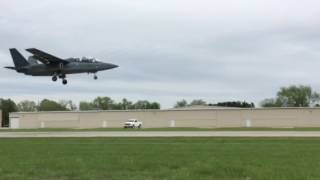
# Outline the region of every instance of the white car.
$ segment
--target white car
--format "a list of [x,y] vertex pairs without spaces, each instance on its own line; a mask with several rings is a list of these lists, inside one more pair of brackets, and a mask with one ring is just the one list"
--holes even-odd
[[124,123],[124,128],[141,128],[142,126],[142,122],[141,122],[136,119],[129,119],[128,121]]

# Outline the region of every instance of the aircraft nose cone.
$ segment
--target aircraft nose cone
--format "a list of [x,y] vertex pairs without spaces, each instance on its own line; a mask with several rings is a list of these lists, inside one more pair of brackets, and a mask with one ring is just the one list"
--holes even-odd
[[114,64],[110,64],[111,69],[112,68],[116,68],[120,66]]
[[103,69],[111,69],[119,67],[119,66],[114,64],[108,63],[104,63],[103,65]]

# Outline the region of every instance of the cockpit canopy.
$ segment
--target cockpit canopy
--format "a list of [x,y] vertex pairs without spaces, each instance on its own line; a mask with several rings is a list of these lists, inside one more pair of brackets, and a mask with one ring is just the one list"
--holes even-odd
[[100,62],[98,61],[94,58],[82,57],[81,59],[79,58],[71,58],[67,59],[67,60],[75,62],[82,62],[89,63],[93,63]]
[[98,61],[94,58],[92,58],[82,57],[81,62],[96,62]]

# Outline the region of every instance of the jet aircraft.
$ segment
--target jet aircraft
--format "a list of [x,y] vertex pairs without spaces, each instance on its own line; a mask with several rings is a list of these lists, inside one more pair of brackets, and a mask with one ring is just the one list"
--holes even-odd
[[4,68],[15,70],[19,73],[24,73],[25,75],[38,76],[52,76],[52,81],[57,81],[58,78],[62,79],[62,84],[67,85],[66,74],[87,73],[93,73],[95,81],[98,78],[96,72],[111,69],[119,67],[115,64],[100,62],[93,58],[88,58],[84,57],[80,59],[81,58],[71,58],[63,59],[42,51],[35,48],[30,48],[25,50],[34,55],[28,57],[27,61],[16,48],[9,49],[15,66],[11,67],[8,66]]

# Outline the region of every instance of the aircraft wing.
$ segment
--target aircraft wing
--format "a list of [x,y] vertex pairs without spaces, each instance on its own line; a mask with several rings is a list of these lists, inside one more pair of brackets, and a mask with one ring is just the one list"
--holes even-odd
[[61,63],[66,64],[70,62],[68,61],[67,61],[52,55],[42,51],[35,48],[30,48],[25,50],[27,51],[34,55],[35,58],[45,64],[59,64]]

